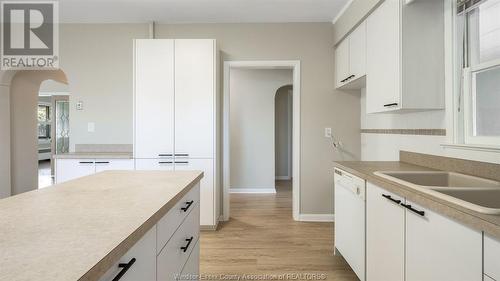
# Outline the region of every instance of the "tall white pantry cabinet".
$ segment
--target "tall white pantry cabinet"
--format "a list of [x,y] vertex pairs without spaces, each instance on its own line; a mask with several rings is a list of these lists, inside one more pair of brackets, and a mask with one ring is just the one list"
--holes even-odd
[[217,77],[218,67],[216,41],[212,39],[137,39],[134,43],[134,155],[137,170],[201,170],[205,173],[200,186],[201,200],[200,198],[201,211],[200,224],[207,228],[213,228],[217,225],[220,214],[219,161],[218,157],[219,139],[218,128],[219,112],[218,107],[219,101]]

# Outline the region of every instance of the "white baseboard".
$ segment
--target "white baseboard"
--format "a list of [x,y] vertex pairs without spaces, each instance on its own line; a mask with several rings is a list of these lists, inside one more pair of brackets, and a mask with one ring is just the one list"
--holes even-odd
[[299,221],[310,222],[334,222],[334,214],[299,214]]
[[247,193],[260,194],[258,193],[265,194],[274,194],[276,193],[276,189],[274,187],[272,188],[230,188],[230,193]]
[[293,179],[289,176],[276,176],[275,179],[278,180],[290,180]]

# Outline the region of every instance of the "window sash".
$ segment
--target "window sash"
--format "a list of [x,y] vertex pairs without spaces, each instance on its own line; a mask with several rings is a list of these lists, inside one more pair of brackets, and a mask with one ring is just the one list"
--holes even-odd
[[475,136],[474,133],[475,109],[474,92],[476,88],[474,76],[476,74],[496,67],[500,67],[500,59],[492,61],[463,69],[464,75],[463,87],[464,93],[464,129],[464,143],[474,145],[484,145],[500,147],[500,136]]

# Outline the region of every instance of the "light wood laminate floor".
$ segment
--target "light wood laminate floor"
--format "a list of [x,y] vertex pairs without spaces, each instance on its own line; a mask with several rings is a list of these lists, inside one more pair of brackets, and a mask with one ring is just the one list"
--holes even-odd
[[333,255],[333,223],[323,223],[297,222],[292,219],[292,196],[291,185],[289,181],[277,181],[277,194],[231,194],[231,220],[219,226],[219,230],[214,232],[201,232],[201,258],[200,271],[203,277],[209,277],[213,280],[220,280],[235,275],[240,277],[246,274],[324,274],[315,280],[358,280],[355,275],[343,259]]

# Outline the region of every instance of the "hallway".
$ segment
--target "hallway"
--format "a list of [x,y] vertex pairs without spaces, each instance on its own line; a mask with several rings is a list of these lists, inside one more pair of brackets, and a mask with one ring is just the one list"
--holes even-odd
[[[245,274],[307,274],[311,273],[326,274],[315,278],[318,280],[358,280],[352,271],[342,258],[333,256],[333,227],[331,223],[321,223],[295,222],[292,217],[292,194],[291,181],[276,181],[277,194],[231,194],[231,221],[222,224],[217,232],[201,232],[201,257],[200,272],[205,275],[206,281],[210,277],[222,275],[219,279],[215,278],[210,280],[217,280],[232,275],[241,276]],[[296,277],[296,280],[303,280],[309,277]]]

